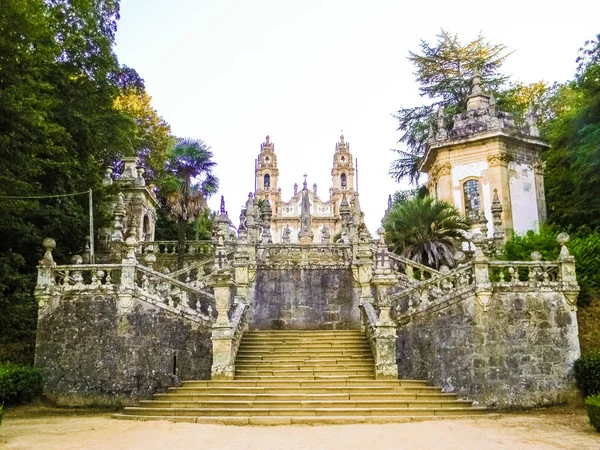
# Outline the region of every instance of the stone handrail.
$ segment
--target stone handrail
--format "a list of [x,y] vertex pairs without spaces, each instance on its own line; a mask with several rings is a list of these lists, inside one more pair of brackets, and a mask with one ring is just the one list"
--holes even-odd
[[538,261],[488,261],[490,279],[492,283],[507,284],[513,284],[537,282],[545,283],[560,282],[560,262]]
[[40,266],[40,269],[50,269],[50,277],[41,284],[38,278],[38,287],[43,286],[49,286],[53,285],[68,289],[89,289],[106,288],[120,284],[121,272],[122,265],[118,264],[95,264],[91,265],[73,264],[71,265]]
[[178,310],[196,313],[202,316],[207,320],[214,316],[216,309],[214,306],[214,295],[208,292],[192,287],[169,276],[140,265],[135,265],[135,272],[134,279],[137,290],[154,299],[158,302],[172,307]]
[[378,318],[377,313],[375,309],[371,303],[365,302],[359,306],[361,313],[361,325],[369,342],[373,354],[375,354],[376,349],[375,344],[375,339],[378,334],[378,331],[377,327],[378,323]]
[[475,281],[473,263],[467,263],[457,267],[449,272],[448,268],[437,276],[402,291],[392,294],[392,300],[395,304],[394,310],[396,318],[429,309],[437,304],[458,296],[475,288]]
[[239,302],[234,305],[231,315],[230,323],[233,330],[232,345],[232,361],[236,360],[237,353],[244,333],[248,327],[248,316],[246,312],[249,306],[247,303]]
[[178,278],[184,275],[188,274],[194,270],[209,264],[214,264],[214,257],[208,257],[199,261],[195,261],[187,265],[181,269],[168,273],[173,278]]
[[[396,263],[394,268],[399,271],[402,272],[410,278],[422,281],[438,276],[440,272],[434,269],[419,263],[413,261],[409,259],[388,251],[387,256]],[[414,274],[417,270],[418,275]]]
[[[139,244],[137,253],[145,253],[151,250],[155,255],[168,256],[176,256],[178,253],[178,241],[141,241]],[[185,248],[185,254],[193,255],[212,254],[213,244],[211,240],[193,240],[191,241],[186,241]]]

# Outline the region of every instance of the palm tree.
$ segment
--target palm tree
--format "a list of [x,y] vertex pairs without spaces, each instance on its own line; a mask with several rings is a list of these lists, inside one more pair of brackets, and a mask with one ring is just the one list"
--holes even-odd
[[443,264],[454,267],[455,262],[453,256],[454,252],[459,249],[460,242],[464,239],[464,233],[471,228],[469,224],[450,203],[443,201],[437,201],[428,195],[421,198],[418,197],[396,203],[387,214],[384,220],[384,226],[388,246],[394,251],[414,261],[437,269]]
[[188,138],[179,139],[172,148],[165,169],[166,175],[161,183],[161,190],[172,213],[176,217],[178,224],[178,267],[183,268],[185,248],[187,237],[187,223],[194,221],[207,205],[205,200],[217,191],[219,182],[212,172],[216,164],[212,159],[213,155],[209,147],[201,140],[196,140]]

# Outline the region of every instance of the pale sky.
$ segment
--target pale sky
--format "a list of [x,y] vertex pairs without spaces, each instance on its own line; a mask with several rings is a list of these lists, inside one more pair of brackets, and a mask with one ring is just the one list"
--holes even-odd
[[290,200],[295,182],[302,184],[302,174],[307,172],[309,186],[317,182],[320,197],[327,199],[333,155],[341,129],[358,164],[360,201],[369,228],[373,234],[379,226],[390,193],[408,186],[394,183],[388,173],[399,136],[393,113],[400,108],[422,104],[408,59],[408,50],[418,51],[420,39],[433,43],[441,27],[458,34],[464,43],[481,33],[492,43],[504,43],[514,52],[502,69],[516,81],[562,81],[573,78],[578,48],[599,33],[600,2],[595,0],[562,2],[542,1],[429,1],[245,0],[122,0],[116,51],[120,62],[136,69],[144,79],[155,109],[171,125],[174,135],[203,139],[213,150],[221,189],[209,204],[215,210],[224,194],[230,217],[237,225],[240,209],[254,185],[254,162],[268,133],[276,146],[283,200]]

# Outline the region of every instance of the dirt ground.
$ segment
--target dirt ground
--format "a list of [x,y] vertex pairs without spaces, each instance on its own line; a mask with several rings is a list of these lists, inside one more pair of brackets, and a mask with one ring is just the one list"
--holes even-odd
[[443,420],[393,424],[302,426],[237,426],[172,423],[164,421],[137,422],[111,419],[109,413],[60,410],[43,407],[22,407],[8,411],[0,428],[0,449],[208,449],[231,450],[247,449],[276,450],[308,449],[313,450],[350,449],[464,449],[555,449],[600,450],[600,436],[589,424],[583,409],[554,408],[523,413],[503,413],[494,418]]

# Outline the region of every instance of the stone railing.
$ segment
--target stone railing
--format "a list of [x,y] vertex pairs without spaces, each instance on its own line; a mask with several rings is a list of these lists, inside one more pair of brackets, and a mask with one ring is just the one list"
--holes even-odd
[[120,284],[121,276],[121,264],[97,264],[91,265],[73,264],[71,265],[50,266],[45,270],[49,270],[50,275],[44,283],[38,282],[38,288],[44,286],[56,286],[66,291],[77,290],[111,289]]
[[558,283],[561,281],[560,266],[559,262],[538,261],[518,261],[514,262],[502,261],[488,261],[490,281],[495,284],[509,286],[536,283],[534,284],[547,284]]
[[230,321],[233,333],[231,346],[232,352],[232,361],[235,361],[240,344],[244,333],[248,327],[248,317],[247,310],[249,306],[245,303],[241,302],[237,302],[232,309]]
[[155,304],[163,304],[177,311],[192,314],[198,314],[207,320],[211,320],[216,317],[216,309],[214,303],[214,295],[210,293],[188,285],[167,275],[160,273],[141,265],[135,265],[135,271],[134,278],[137,293],[141,293],[147,298],[153,299]]
[[424,281],[432,278],[438,276],[440,272],[422,264],[412,261],[409,259],[388,251],[387,256],[390,260],[390,266],[394,269],[401,273],[404,273],[409,279],[413,279],[419,281]]
[[365,334],[369,342],[373,355],[377,354],[376,353],[376,346],[375,341],[378,334],[378,316],[377,312],[371,303],[365,302],[359,306],[361,314],[361,329]]
[[446,302],[455,298],[459,298],[462,294],[472,291],[475,287],[474,267],[472,263],[467,263],[450,270],[444,266],[438,275],[402,291],[393,294],[392,299],[394,306],[393,310],[396,320],[404,320],[437,306],[440,306]]
[[302,267],[328,267],[332,268],[341,267],[350,267],[352,260],[352,247],[348,244],[261,244],[257,246],[257,264],[268,267],[279,268]]
[[[136,253],[141,254],[151,252],[158,256],[168,256],[170,255],[176,257],[179,252],[179,248],[178,241],[140,241]],[[187,255],[210,255],[213,251],[213,243],[209,240],[194,240],[192,241],[187,241],[185,245],[184,252]]]

